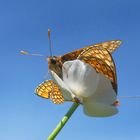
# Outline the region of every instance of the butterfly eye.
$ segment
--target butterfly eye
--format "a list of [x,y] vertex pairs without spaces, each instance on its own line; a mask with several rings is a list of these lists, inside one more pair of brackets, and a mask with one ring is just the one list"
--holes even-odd
[[55,59],[51,59],[51,63],[54,64],[56,64],[56,60]]

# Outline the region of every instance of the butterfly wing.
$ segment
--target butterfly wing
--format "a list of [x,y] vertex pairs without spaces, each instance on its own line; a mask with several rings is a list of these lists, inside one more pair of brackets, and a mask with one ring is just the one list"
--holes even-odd
[[95,47],[97,46],[92,47],[92,46],[87,48],[76,58],[78,59],[82,59],[82,57],[88,57],[88,58],[93,56],[99,59],[100,59],[109,66],[110,66],[110,67],[114,72],[116,68],[115,69],[115,64],[111,55],[109,51],[108,50],[101,47]]
[[120,40],[114,40],[110,41],[104,42],[97,44],[92,45],[90,46],[100,47],[106,49],[111,53],[112,53],[121,45],[122,41]]
[[47,80],[45,81],[38,86],[35,90],[35,93],[39,96],[43,98],[49,99],[49,98],[54,102],[52,103],[59,104],[60,104],[64,102],[64,99],[62,94],[58,86],[57,87],[57,83],[56,85],[52,80]]
[[35,90],[35,93],[39,96],[43,98],[50,99],[51,99],[53,103],[58,104],[60,104],[64,102],[64,101],[77,102],[78,102],[78,100],[74,98],[75,99],[69,100],[65,100],[60,90],[58,85],[53,82],[53,80],[47,80],[45,81],[38,86]]
[[85,62],[86,63],[87,63],[94,68],[95,68],[96,71],[103,74],[109,79],[110,79],[111,82],[113,87],[117,94],[117,84],[116,73],[116,69],[115,64],[111,55],[106,49],[98,47],[91,47],[86,49],[78,56],[78,60],[79,59]]
[[85,50],[92,47],[96,47],[97,49],[97,47],[106,49],[107,51],[111,53],[115,51],[115,49],[116,49],[121,45],[122,41],[120,40],[114,40],[110,41],[104,42],[97,44],[95,44],[88,46],[85,47],[74,51],[66,54],[62,56],[61,55],[62,63],[65,63],[63,62],[73,60],[77,59],[78,56]]

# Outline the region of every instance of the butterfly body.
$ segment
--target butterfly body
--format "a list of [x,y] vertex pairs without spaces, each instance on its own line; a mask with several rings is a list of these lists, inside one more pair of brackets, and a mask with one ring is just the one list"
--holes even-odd
[[61,79],[62,77],[62,65],[63,65],[62,61],[61,56],[52,56],[47,58],[49,70],[51,70],[55,72]]
[[[121,43],[121,41],[119,40],[112,40],[114,41],[110,41],[92,45],[88,46],[83,48],[66,54],[61,56],[52,56],[47,58],[49,70],[54,71],[62,80],[62,68],[65,69],[63,66],[64,62],[73,60],[78,59],[88,64],[96,70],[97,72],[102,74],[110,80],[114,89],[117,95],[117,86],[116,69],[115,64],[111,54],[116,48],[118,48]],[[44,84],[44,82],[40,85],[39,85],[35,91],[38,95],[45,98],[47,97],[54,100],[52,100],[53,102],[58,104],[63,102],[64,100],[64,99],[59,100],[59,94],[62,95],[60,90],[58,90],[57,89],[56,95],[54,94],[50,94],[50,91],[46,91],[43,84]],[[50,85],[50,80],[49,82],[45,81],[46,88],[48,85],[51,90],[52,93],[53,91],[53,84]],[[38,94],[40,90],[43,92],[44,89],[44,93],[49,95],[50,96],[45,96],[42,94]],[[53,95],[54,96],[56,97],[54,99]],[[57,86],[56,83],[55,86]],[[59,89],[59,87],[57,88]],[[51,95],[52,97],[50,97]]]

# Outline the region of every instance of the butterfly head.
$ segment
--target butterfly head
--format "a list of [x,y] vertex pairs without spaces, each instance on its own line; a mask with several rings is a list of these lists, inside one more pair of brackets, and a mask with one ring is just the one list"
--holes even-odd
[[55,65],[57,63],[58,59],[56,56],[51,56],[47,58],[49,64]]
[[61,57],[57,56],[51,56],[47,58],[49,70],[51,70],[55,72],[61,79],[62,75],[62,66]]

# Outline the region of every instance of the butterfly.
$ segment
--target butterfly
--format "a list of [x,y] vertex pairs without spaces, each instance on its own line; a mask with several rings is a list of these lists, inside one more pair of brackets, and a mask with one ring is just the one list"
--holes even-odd
[[[54,71],[61,79],[62,77],[62,69],[64,62],[73,60],[78,59],[88,64],[94,68],[98,73],[101,73],[110,80],[114,89],[117,95],[117,82],[116,69],[114,61],[111,54],[112,53],[120,46],[121,42],[120,40],[112,40],[114,41],[103,42],[101,43],[88,46],[85,47],[63,55],[61,56],[52,56],[48,57],[48,64],[49,70]],[[53,80],[47,80],[42,83],[35,89],[35,93],[39,96],[47,99],[51,99],[55,104],[60,104],[66,101],[63,97],[63,96],[57,84],[54,83]],[[73,99],[72,102],[76,102],[78,101],[77,99]]]

